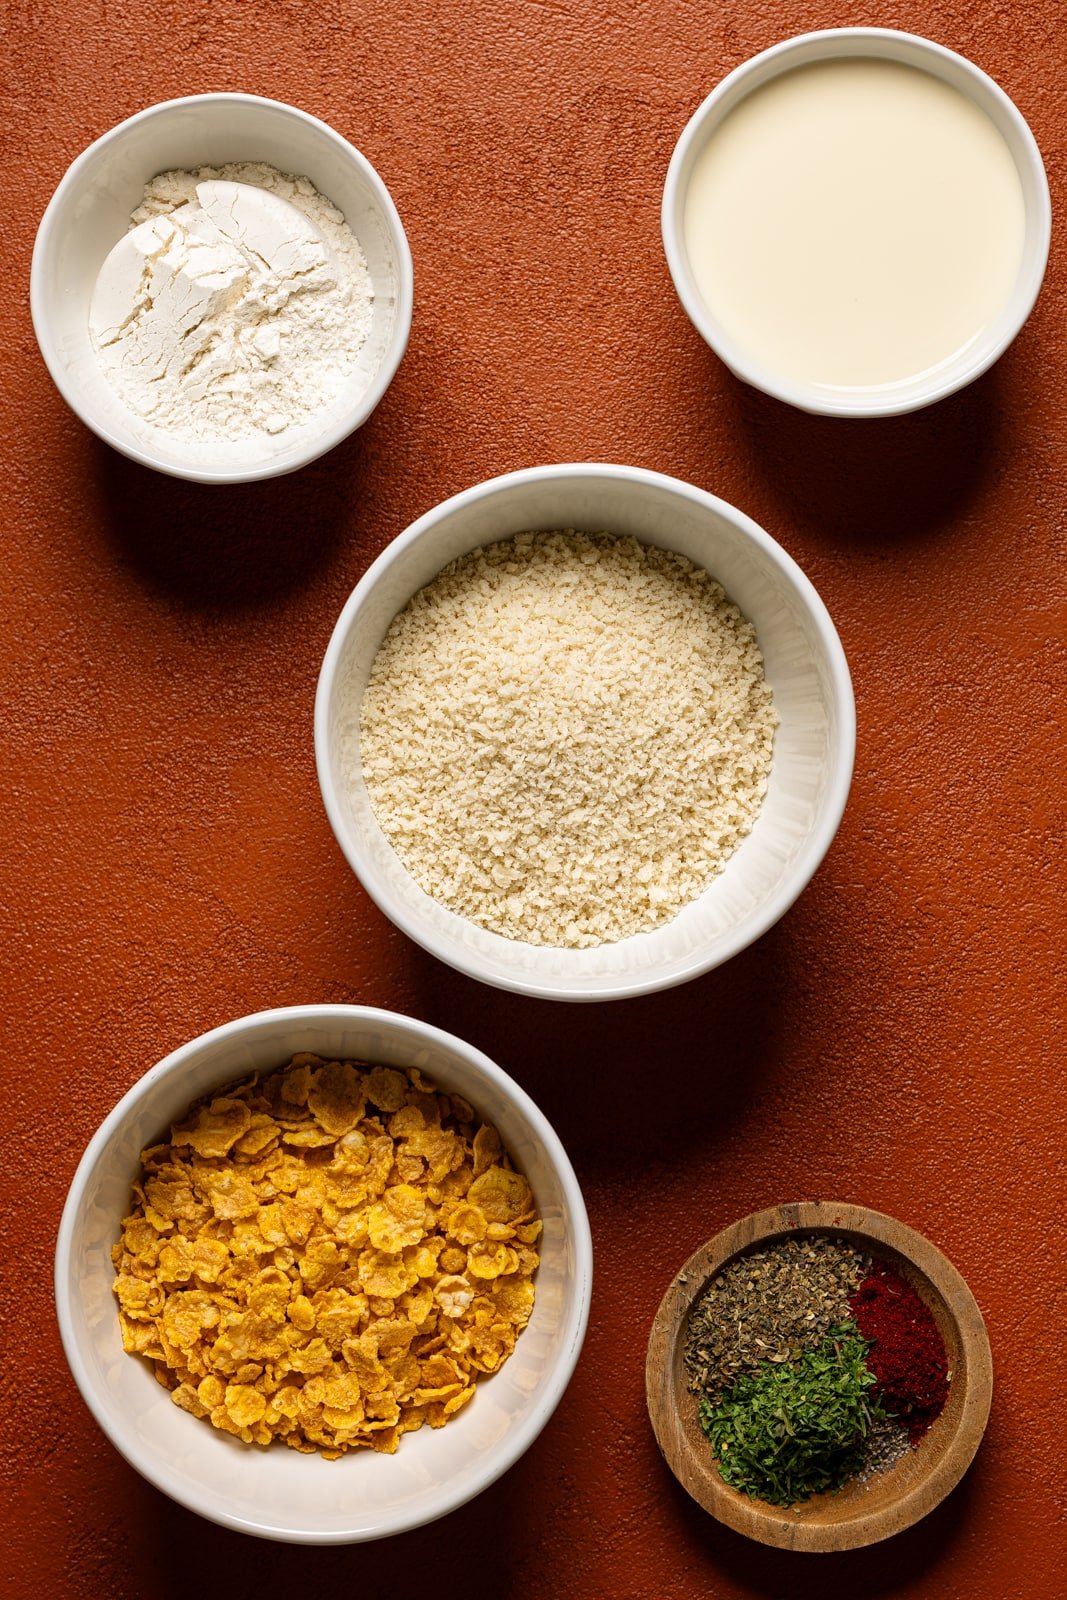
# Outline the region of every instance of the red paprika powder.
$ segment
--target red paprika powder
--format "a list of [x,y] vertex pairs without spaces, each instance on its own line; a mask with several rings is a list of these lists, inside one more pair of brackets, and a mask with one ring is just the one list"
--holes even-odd
[[942,1410],[948,1395],[948,1365],[944,1343],[931,1313],[912,1287],[885,1263],[876,1263],[848,1300],[860,1333],[872,1344],[865,1361],[878,1380],[873,1392],[907,1429],[911,1443],[916,1444]]

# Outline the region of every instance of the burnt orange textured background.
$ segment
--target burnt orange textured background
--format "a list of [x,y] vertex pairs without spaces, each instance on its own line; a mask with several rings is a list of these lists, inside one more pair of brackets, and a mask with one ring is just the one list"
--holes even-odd
[[[0,520],[5,748],[3,884],[3,1254],[2,1565],[6,1595],[81,1599],[315,1594],[576,1597],[933,1597],[1038,1600],[1064,1591],[1063,1325],[1062,844],[1067,352],[1060,248],[1033,318],[999,366],[967,392],[910,419],[850,424],[796,414],[732,381],[685,321],[661,259],[657,207],[669,152],[689,113],[726,70],[783,36],[812,27],[867,22],[914,29],[968,54],[1002,83],[1032,124],[1062,206],[1067,109],[1061,11],[1055,0],[853,4],[531,0],[187,1],[6,0],[3,15],[4,126]],[[316,672],[337,611],[368,562],[414,517],[451,492],[515,467],[570,458],[626,461],[675,473],[732,500],[766,526],[806,568],[836,619],[855,675],[860,738],[853,794],[838,839],[808,893],[760,945],[687,989],[613,1007],[569,1008],[511,998],[458,977],[407,942],[364,897],[329,834],[314,778],[310,720]],[[590,1333],[575,1380],[547,1431],[506,1479],[442,1524],[378,1546],[312,1551],[265,1545],[202,1523],[145,1485],[98,1433],[67,1375],[54,1325],[50,1258],[62,1199],[85,1141],[120,1094],[162,1054],[205,1028],[259,1007],[319,998],[395,1007],[456,1031],[493,1055],[534,1093],[568,1144],[588,1199],[598,1260]],[[415,253],[416,311],[408,357],[363,433],[299,476],[247,490],[198,489],[151,475],[109,452],[65,409],[37,357],[25,298],[36,221],[67,164],[106,127],[155,100],[218,88],[280,97],[327,119],[367,153],[392,189]],[[644,1413],[642,1360],[648,1325],[668,1277],[695,1245],[742,1213],[784,1199],[824,1195],[881,1207],[931,1236],[964,1271],[989,1322],[998,1384],[986,1442],[964,1484],[923,1524],[877,1550],[821,1559],[758,1549],[704,1519],[661,1465]]]

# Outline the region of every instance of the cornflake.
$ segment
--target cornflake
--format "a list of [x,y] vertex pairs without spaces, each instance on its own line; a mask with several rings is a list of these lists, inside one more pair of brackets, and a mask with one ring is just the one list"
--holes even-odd
[[361,1446],[392,1454],[404,1432],[443,1425],[472,1399],[478,1379],[506,1362],[532,1312],[541,1225],[527,1180],[513,1169],[497,1133],[461,1097],[442,1093],[417,1072],[301,1054],[278,1071],[228,1086],[194,1105],[166,1142],[144,1151],[132,1209],[112,1254],[124,1350],[147,1357],[177,1406],[250,1444],[284,1443],[332,1459]]

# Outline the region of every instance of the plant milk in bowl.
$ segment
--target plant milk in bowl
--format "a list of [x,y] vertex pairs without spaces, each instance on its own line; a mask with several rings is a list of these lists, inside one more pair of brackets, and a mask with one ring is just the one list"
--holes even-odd
[[918,408],[970,382],[996,360],[1019,330],[1038,292],[1047,256],[1049,225],[1048,189],[1039,153],[1025,122],[1002,90],[972,64],[927,40],[889,30],[847,28],[787,40],[736,69],[715,89],[689,122],[672,159],[664,195],[664,242],[675,285],[695,326],[731,369],[747,382],[804,409],[838,415],[885,415]]
[[795,381],[833,388],[879,387],[915,377],[950,361],[978,340],[1009,296],[1022,256],[1024,217],[1022,187],[1009,151],[992,122],[973,101],[927,72],[884,59],[844,58],[796,69],[769,82],[736,107],[710,141],[692,175],[685,215],[685,236],[696,284],[734,339],[761,364]]

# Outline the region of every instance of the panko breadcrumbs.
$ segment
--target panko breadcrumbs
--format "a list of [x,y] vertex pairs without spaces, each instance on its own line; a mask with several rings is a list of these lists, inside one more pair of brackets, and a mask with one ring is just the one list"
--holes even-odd
[[777,718],[754,629],[713,578],[684,557],[606,532],[523,532],[457,559],[414,596],[390,624],[361,699],[351,697],[342,709],[343,756],[350,783],[361,770],[376,819],[414,881],[437,901],[488,930],[537,945],[582,947],[615,941],[663,925],[703,892],[753,826],[767,788]]
[[279,1071],[229,1086],[196,1103],[168,1140],[145,1151],[133,1205],[113,1254],[124,1350],[148,1357],[176,1405],[251,1444],[274,1441],[331,1458],[364,1445],[391,1454],[405,1431],[442,1426],[472,1399],[477,1380],[506,1361],[532,1312],[540,1223],[529,1184],[511,1165],[497,1132],[459,1095],[441,1093],[416,1071],[299,1055]]

